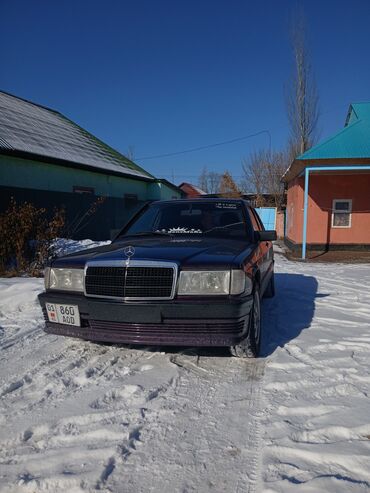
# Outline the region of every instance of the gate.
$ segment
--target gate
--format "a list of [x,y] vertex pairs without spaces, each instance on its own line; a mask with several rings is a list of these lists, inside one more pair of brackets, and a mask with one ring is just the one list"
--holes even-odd
[[255,209],[259,216],[266,230],[275,230],[276,228],[276,215],[277,209],[274,207],[261,207]]

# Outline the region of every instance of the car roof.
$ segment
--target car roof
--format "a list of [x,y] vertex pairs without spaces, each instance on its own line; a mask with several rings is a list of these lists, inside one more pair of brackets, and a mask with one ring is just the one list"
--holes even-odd
[[241,198],[191,198],[189,199],[182,199],[162,200],[154,201],[153,203],[157,204],[190,203],[190,202],[195,203],[193,202],[200,203],[217,203],[221,202],[230,203],[243,203],[248,206],[250,206],[247,201]]

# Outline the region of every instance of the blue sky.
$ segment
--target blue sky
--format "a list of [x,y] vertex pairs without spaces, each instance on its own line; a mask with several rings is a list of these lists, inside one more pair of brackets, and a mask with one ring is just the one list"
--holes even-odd
[[228,168],[237,180],[242,173],[241,160],[255,150],[269,144],[266,133],[239,143],[171,157],[148,160],[140,158],[211,144],[258,132],[267,129],[271,135],[273,149],[284,147],[289,134],[285,109],[284,88],[292,72],[292,56],[288,34],[291,15],[297,5],[302,5],[306,16],[310,51],[319,93],[321,116],[319,124],[322,139],[343,127],[349,102],[370,100],[370,0],[314,0],[298,2],[285,0],[239,1],[198,0],[74,1],[53,2],[42,0],[27,1],[9,0],[0,3],[1,28],[0,33],[0,89],[56,109],[123,153],[132,145],[136,161],[156,176],[195,183],[202,167],[221,172]]

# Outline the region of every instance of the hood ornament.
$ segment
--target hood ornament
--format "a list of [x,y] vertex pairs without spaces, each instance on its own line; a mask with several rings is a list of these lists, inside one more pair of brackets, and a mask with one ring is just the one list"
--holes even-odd
[[135,254],[135,249],[133,246],[129,245],[130,246],[125,247],[123,251],[127,258],[126,261],[126,266],[128,266],[130,262],[131,257]]

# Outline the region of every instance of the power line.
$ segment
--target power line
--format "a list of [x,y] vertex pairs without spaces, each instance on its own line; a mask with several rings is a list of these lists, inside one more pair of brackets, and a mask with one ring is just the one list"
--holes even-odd
[[[271,134],[269,130],[265,129],[255,133],[250,134],[245,136],[224,141],[212,144],[201,146],[180,151],[162,154],[157,155],[140,157],[134,159],[141,160],[146,160],[169,157],[184,154],[198,151],[220,146],[234,143],[246,140],[253,137],[266,133],[269,138],[269,151],[271,154],[272,148],[272,141]],[[325,115],[331,113],[336,112],[342,109],[343,105],[339,106],[338,106],[329,110],[322,112],[321,115]],[[199,174],[197,175],[175,175],[179,178],[199,178]],[[170,179],[174,182],[175,178],[174,170],[172,167],[172,174],[161,175]],[[244,178],[244,175],[232,175],[237,179]]]
[[[159,154],[160,155],[147,156],[135,158],[135,160],[147,160],[173,156],[188,153],[194,152],[211,148],[219,146],[226,145],[246,140],[253,137],[260,135],[264,133],[268,134],[269,140],[269,150],[271,154],[272,140],[270,130],[265,129],[255,133],[250,134],[245,136],[224,141],[212,144],[197,147],[169,153]],[[336,112],[343,108],[343,105],[339,106],[320,113],[321,116],[331,113]]]
[[242,141],[260,135],[264,133],[268,134],[269,138],[269,147],[271,151],[271,135],[269,130],[261,130],[261,131],[241,137],[229,140],[207,145],[201,146],[180,151],[162,154],[150,156],[140,157],[136,158],[138,161],[143,160],[155,159],[160,158],[173,156],[182,154],[189,153],[211,148],[230,144]]

